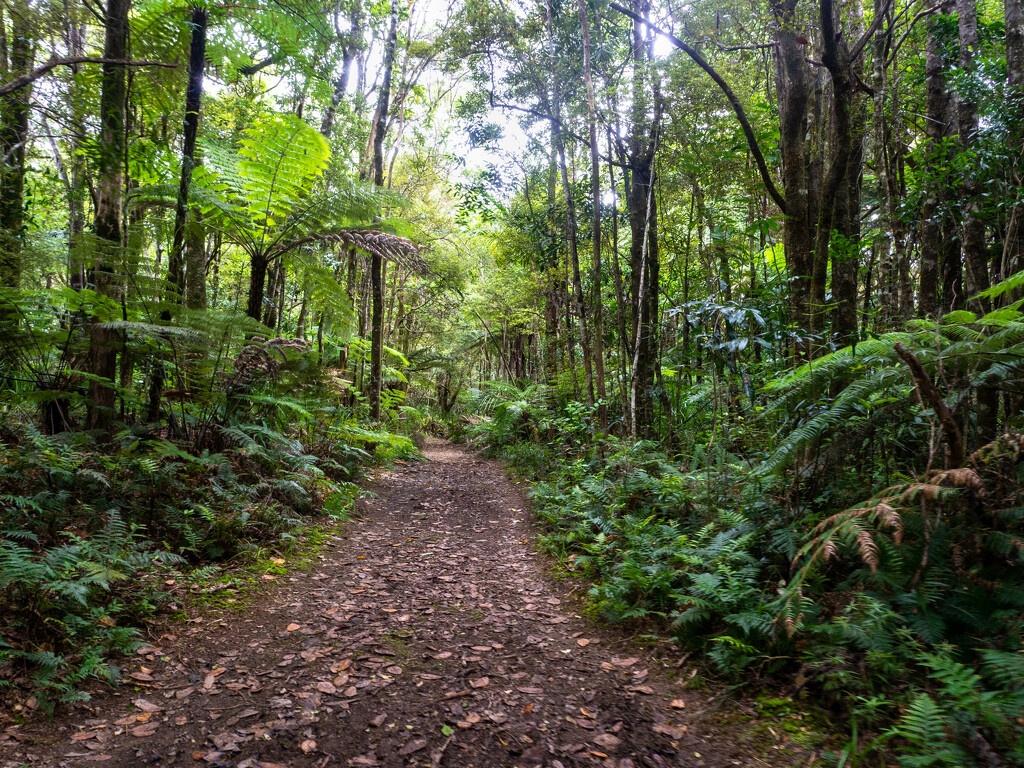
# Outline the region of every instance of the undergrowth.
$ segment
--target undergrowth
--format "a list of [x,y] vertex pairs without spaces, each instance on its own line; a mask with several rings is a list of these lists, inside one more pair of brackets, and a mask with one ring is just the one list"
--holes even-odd
[[[727,681],[763,684],[823,707],[847,726],[830,756],[834,765],[969,766],[1024,765],[1024,436],[1019,433],[1016,380],[1024,322],[1015,309],[984,318],[961,313],[836,351],[801,369],[777,373],[755,397],[737,398],[727,379],[708,377],[679,391],[677,425],[657,440],[635,441],[593,431],[594,415],[577,404],[564,407],[557,391],[494,385],[472,394],[487,419],[473,431],[489,452],[535,480],[532,503],[545,529],[540,541],[568,570],[588,579],[593,609],[609,620],[659,628]],[[964,441],[978,447],[958,465],[943,470],[943,450],[955,451],[939,424],[941,406],[924,400],[893,346],[902,343],[942,385],[948,407],[956,410]],[[971,416],[979,388],[1003,382],[1006,435],[982,441],[986,425]],[[724,413],[708,405],[730,403]]]
[[25,385],[25,377],[3,379],[7,405],[0,422],[0,686],[19,689],[45,710],[87,698],[84,688],[90,679],[118,681],[118,660],[142,643],[144,627],[162,613],[182,610],[164,582],[196,585],[199,595],[213,593],[223,565],[235,580],[245,563],[261,563],[277,553],[290,553],[301,537],[308,541],[317,522],[344,519],[359,491],[355,483],[362,464],[415,456],[416,419],[404,424],[396,402],[382,425],[368,426],[364,407],[345,404],[345,390],[332,371],[319,365],[304,342],[240,337],[246,326],[237,327],[226,324],[191,341],[203,356],[177,353],[183,367],[171,371],[175,355],[168,351],[166,367],[154,376],[173,376],[187,385],[187,397],[151,397],[162,390],[156,377],[123,394],[127,406],[124,419],[111,433],[55,428],[54,408],[68,427],[84,407],[71,387],[74,373],[47,377],[42,383],[66,382],[54,391]]

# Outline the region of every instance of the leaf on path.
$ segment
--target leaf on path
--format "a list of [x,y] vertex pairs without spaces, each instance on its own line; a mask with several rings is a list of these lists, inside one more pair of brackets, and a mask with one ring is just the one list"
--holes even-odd
[[399,666],[393,665],[386,668],[385,671],[390,674],[395,675],[400,675],[403,673],[403,669]]
[[358,692],[357,688],[354,686],[350,686],[343,691],[343,696],[347,698],[352,698],[356,696]]
[[589,645],[591,641],[586,638],[580,638],[576,641],[578,646],[585,647]]
[[382,713],[370,720],[370,724],[375,727],[381,727],[387,719],[387,713]]
[[153,722],[151,723],[146,723],[131,729],[131,734],[139,738],[145,738],[154,735],[159,727],[159,722]]
[[627,686],[626,689],[628,691],[650,695],[654,695],[654,690],[650,686],[644,685],[633,685],[631,686]]
[[471,724],[475,724],[481,722],[482,718],[479,714],[473,712],[469,712],[466,716],[465,720]]
[[291,623],[286,627],[286,631],[291,632],[295,631],[299,629],[300,629],[301,625],[295,623]]
[[525,686],[517,686],[516,688],[519,692],[530,695],[541,695],[544,693],[544,689],[539,687]]
[[301,751],[305,754],[309,754],[317,749],[317,741],[310,739],[306,739],[301,742],[300,747]]
[[670,703],[670,707],[677,709],[683,709],[686,705],[684,700],[680,699],[673,699]]
[[322,681],[317,684],[317,690],[322,693],[329,694],[334,694],[338,691],[336,687],[333,683],[326,681]]
[[450,658],[453,655],[452,652],[445,651],[436,654],[432,657],[436,660],[442,660]]
[[673,739],[681,739],[687,730],[687,726],[673,726],[666,724],[656,724],[652,726],[652,730],[658,733],[668,736]]
[[93,739],[97,737],[97,733],[94,731],[81,731],[76,733],[71,736],[71,742],[79,742],[88,740]]
[[487,676],[475,679],[469,681],[469,685],[474,689],[483,688],[488,686],[490,682],[489,678]]
[[634,665],[638,662],[638,658],[634,657],[621,659],[617,658],[613,658],[611,663],[616,667],[621,668],[627,668]]
[[408,742],[399,750],[399,754],[403,756],[407,756],[425,748],[429,743],[424,739],[415,739]]
[[364,755],[355,757],[348,760],[349,765],[360,768],[369,768],[380,765],[374,757]]
[[599,746],[609,749],[613,749],[621,743],[621,739],[611,734],[604,733],[594,737],[593,742]]
[[223,752],[232,751],[238,751],[239,749],[237,742],[239,738],[238,734],[227,732],[222,732],[210,736],[209,739],[219,751]]

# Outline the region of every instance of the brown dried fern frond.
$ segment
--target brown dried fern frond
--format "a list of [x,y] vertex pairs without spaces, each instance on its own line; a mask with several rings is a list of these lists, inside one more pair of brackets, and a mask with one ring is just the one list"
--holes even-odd
[[903,505],[909,505],[915,501],[922,498],[927,501],[932,501],[938,498],[943,491],[948,489],[940,485],[929,483],[923,483],[920,482],[907,484],[902,492],[897,498],[898,502]]
[[879,549],[874,539],[869,531],[865,529],[860,529],[856,535],[856,540],[859,552],[862,560],[871,570],[873,574],[877,573],[878,566],[880,562]]
[[975,450],[968,458],[969,463],[975,467],[979,467],[995,459],[1011,456],[1018,461],[1024,452],[1024,434],[1014,433],[1006,433],[995,440]]
[[987,489],[977,472],[971,468],[954,469],[933,471],[928,478],[932,483],[945,486],[969,489],[975,491],[981,496],[987,495]]
[[900,545],[903,539],[904,531],[902,516],[896,509],[885,502],[879,502],[874,509],[874,513],[877,520],[880,524],[890,528],[893,532],[893,540],[895,544]]

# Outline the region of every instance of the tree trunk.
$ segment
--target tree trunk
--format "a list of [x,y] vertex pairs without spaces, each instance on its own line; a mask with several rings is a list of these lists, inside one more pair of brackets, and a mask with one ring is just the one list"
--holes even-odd
[[188,230],[190,184],[196,162],[196,147],[203,88],[203,80],[206,58],[206,38],[208,22],[208,13],[206,7],[194,6],[191,13],[190,24],[192,30],[189,52],[189,67],[186,91],[184,125],[179,186],[176,206],[172,248],[168,260],[168,281],[174,288],[179,300],[185,288],[184,266],[186,241],[190,234]]
[[598,412],[598,424],[602,432],[606,432],[608,427],[604,366],[603,335],[602,268],[602,253],[600,159],[597,130],[596,102],[593,79],[590,34],[586,0],[577,0],[583,44],[584,66],[584,80],[587,91],[588,117],[591,163],[591,188],[593,212],[592,225],[592,271],[593,292],[592,299],[593,375],[596,386],[596,396],[599,403]]
[[[991,309],[991,302],[986,298],[976,298],[976,294],[989,288],[989,259],[987,247],[985,225],[981,212],[981,187],[977,172],[972,163],[965,171],[962,182],[963,194],[963,239],[962,243],[965,272],[965,289],[973,311],[985,313]],[[960,42],[960,66],[966,73],[974,70],[974,57],[979,48],[976,0],[956,0]],[[978,105],[966,94],[961,94],[958,104],[959,141],[962,152],[971,153],[976,148],[979,128]]]
[[[27,86],[0,97],[0,288],[19,288],[21,274],[21,254],[24,231],[24,188],[31,94],[31,87]],[[11,24],[9,53],[0,59],[0,67],[5,81],[27,74],[34,67],[34,35],[27,3],[11,7]]]
[[[618,335],[618,351],[620,358],[620,405],[622,410],[623,428],[626,433],[632,433],[629,403],[630,402],[628,361],[630,357],[628,353],[630,346],[626,323],[626,303],[618,249],[618,208],[617,191],[613,165],[608,163],[610,187],[612,194],[612,247],[611,262],[616,301],[616,319]],[[608,135],[609,158],[612,152],[611,130],[609,126]]]
[[[1024,3],[1019,0],[1004,0],[1005,40],[1007,67],[1007,93],[1011,102],[1013,119],[1011,123],[1010,152],[1013,161],[1010,172],[1011,188],[1016,189],[1016,198],[1013,202],[1004,250],[1002,274],[1004,278],[1024,269]],[[1021,295],[1017,292],[1011,298],[1016,299]]]
[[[810,298],[812,230],[810,221],[809,184],[804,148],[811,88],[810,75],[802,41],[804,32],[796,21],[797,0],[773,0],[771,5],[776,24],[775,43],[776,90],[780,119],[780,149],[786,213],[783,231],[783,241],[790,288],[790,322],[798,334],[808,332],[810,325]],[[793,348],[794,357],[801,360],[809,354],[809,347],[805,341],[797,341]]]
[[[941,190],[945,185],[939,177],[943,154],[942,139],[950,132],[948,123],[950,98],[945,86],[938,19],[934,18],[928,22],[927,33],[925,71],[926,79],[926,107],[925,122],[927,183],[921,210],[921,261],[918,296],[919,312],[925,317],[937,314],[939,310],[938,278],[942,249],[942,224],[940,212]],[[944,0],[940,10],[944,16],[952,11],[952,0]]]
[[[371,365],[368,397],[371,419],[379,419],[382,378],[384,304],[383,295],[383,262],[380,253],[374,252],[371,256],[371,283],[372,305],[371,336]],[[389,33],[385,45],[383,73],[375,119],[373,147],[373,180],[376,187],[384,187],[383,158],[383,147],[387,123],[391,85],[397,41],[398,0],[391,0]]]
[[188,229],[185,247],[185,306],[191,309],[207,309],[206,272],[207,259],[206,248],[206,235],[200,211],[196,210],[192,214]]
[[[122,246],[123,167],[125,134],[126,73],[122,66],[104,63],[102,70],[100,112],[101,122],[95,200],[94,231],[97,243],[91,282],[98,293],[110,296],[118,294],[118,277]],[[114,413],[115,395],[113,384],[117,369],[117,333],[95,320],[90,328],[89,371],[97,378],[89,382],[89,405],[86,428],[108,430]],[[129,12],[131,0],[108,0],[105,19],[104,58],[121,60],[128,59]]]

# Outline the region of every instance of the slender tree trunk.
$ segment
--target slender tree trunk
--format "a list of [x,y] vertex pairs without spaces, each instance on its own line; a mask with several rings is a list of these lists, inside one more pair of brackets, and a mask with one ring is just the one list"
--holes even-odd
[[[31,94],[31,87],[27,86],[0,98],[0,288],[18,288],[21,278],[25,207],[24,188]],[[4,80],[14,79],[31,71],[34,61],[34,33],[29,15],[31,11],[27,3],[11,5],[11,19],[10,42],[0,63]],[[8,316],[6,310],[0,317]],[[0,17],[0,26],[5,22]]]
[[[383,259],[377,251],[371,255],[371,283],[372,305],[371,340],[371,365],[368,397],[371,419],[379,419],[382,378],[384,305],[383,292]],[[390,27],[385,46],[382,80],[376,113],[373,147],[373,180],[376,187],[384,187],[383,148],[387,123],[392,78],[397,40],[398,0],[391,0]]]
[[[942,139],[950,132],[948,122],[950,98],[945,85],[938,18],[933,18],[928,21],[925,68],[926,84],[926,106],[925,123],[927,180],[921,211],[920,247],[921,255],[918,300],[919,311],[926,317],[939,312],[939,271],[943,242],[940,210],[941,190],[945,185],[945,178],[939,179],[943,150]],[[952,11],[952,0],[945,0],[940,10],[944,16]]]
[[567,241],[572,272],[573,294],[576,307],[578,328],[586,381],[586,396],[588,406],[594,406],[594,387],[593,368],[590,343],[588,333],[578,253],[576,207],[567,167],[565,146],[560,118],[562,98],[554,47],[552,9],[550,0],[546,4],[546,17],[549,52],[549,63],[551,83],[550,101],[553,117],[552,128],[557,160],[565,198],[566,210],[566,228],[565,237]]
[[602,249],[600,161],[597,128],[596,101],[592,70],[592,58],[589,25],[586,0],[577,0],[583,43],[584,65],[584,79],[587,91],[588,117],[591,163],[591,188],[593,212],[592,227],[592,280],[593,284],[592,307],[593,365],[597,399],[599,403],[598,414],[599,427],[604,433],[608,427],[604,366],[603,333],[602,268]]
[[[98,293],[116,297],[119,287],[118,277],[123,242],[122,215],[124,173],[126,75],[124,67],[105,63],[102,70],[100,112],[101,121],[95,202],[94,231],[97,241],[93,272],[91,281]],[[115,395],[113,384],[117,369],[117,333],[95,320],[90,328],[89,371],[97,378],[89,382],[88,429],[108,430],[114,413]],[[128,59],[129,12],[131,0],[108,0],[105,18],[104,58],[121,60]]]
[[[1012,124],[1009,149],[1013,158],[1010,171],[1011,189],[1016,189],[1016,197],[1013,201],[1004,250],[1002,272],[1004,278],[1024,269],[1024,3],[1019,0],[1004,0],[1005,41],[1007,65],[1007,92],[1012,104],[1012,113],[1015,118]],[[1019,293],[1007,298],[1019,298]]]
[[206,241],[206,233],[203,225],[201,212],[197,210],[192,213],[185,245],[185,306],[191,309],[204,309],[208,307],[206,284],[206,268],[207,264]]
[[189,53],[189,68],[185,102],[185,112],[180,179],[176,207],[172,249],[168,261],[168,281],[174,288],[179,298],[185,291],[184,259],[188,229],[190,184],[196,163],[196,147],[203,88],[203,80],[206,58],[206,38],[208,22],[208,10],[203,6],[194,6],[191,13],[190,24],[192,29]]
[[[630,408],[629,367],[630,356],[627,352],[631,346],[627,330],[626,317],[627,300],[625,296],[618,249],[618,209],[617,190],[613,165],[608,163],[610,187],[612,194],[612,252],[611,261],[616,300],[616,318],[618,334],[620,363],[620,401],[623,417],[623,425],[625,433],[632,433]],[[608,133],[609,158],[612,156],[611,130],[609,126]]]
[[[776,91],[780,117],[780,147],[786,215],[784,220],[783,241],[790,288],[790,322],[798,334],[807,332],[810,326],[810,298],[812,231],[810,215],[809,182],[804,152],[811,84],[803,41],[805,32],[796,20],[797,0],[773,0],[771,6],[775,21]],[[795,358],[802,359],[809,354],[807,342],[797,341],[793,349]]]
[[[973,309],[978,312],[989,312],[992,303],[987,298],[975,298],[976,294],[989,288],[989,262],[984,221],[981,212],[981,188],[977,170],[971,164],[965,171],[962,181],[964,199],[963,206],[963,247],[965,274],[965,287]],[[960,66],[966,73],[974,70],[974,59],[979,46],[976,0],[956,0],[960,41]],[[961,94],[958,105],[959,139],[962,151],[970,154],[977,146],[979,123],[977,104],[966,94]]]
[[556,241],[555,212],[556,205],[557,165],[554,137],[553,132],[547,177],[547,219],[548,241],[547,252],[542,255],[545,271],[546,288],[545,294],[545,381],[550,386],[554,386],[557,380],[558,366],[559,312],[559,286],[561,282],[558,267],[558,249],[555,245]]

